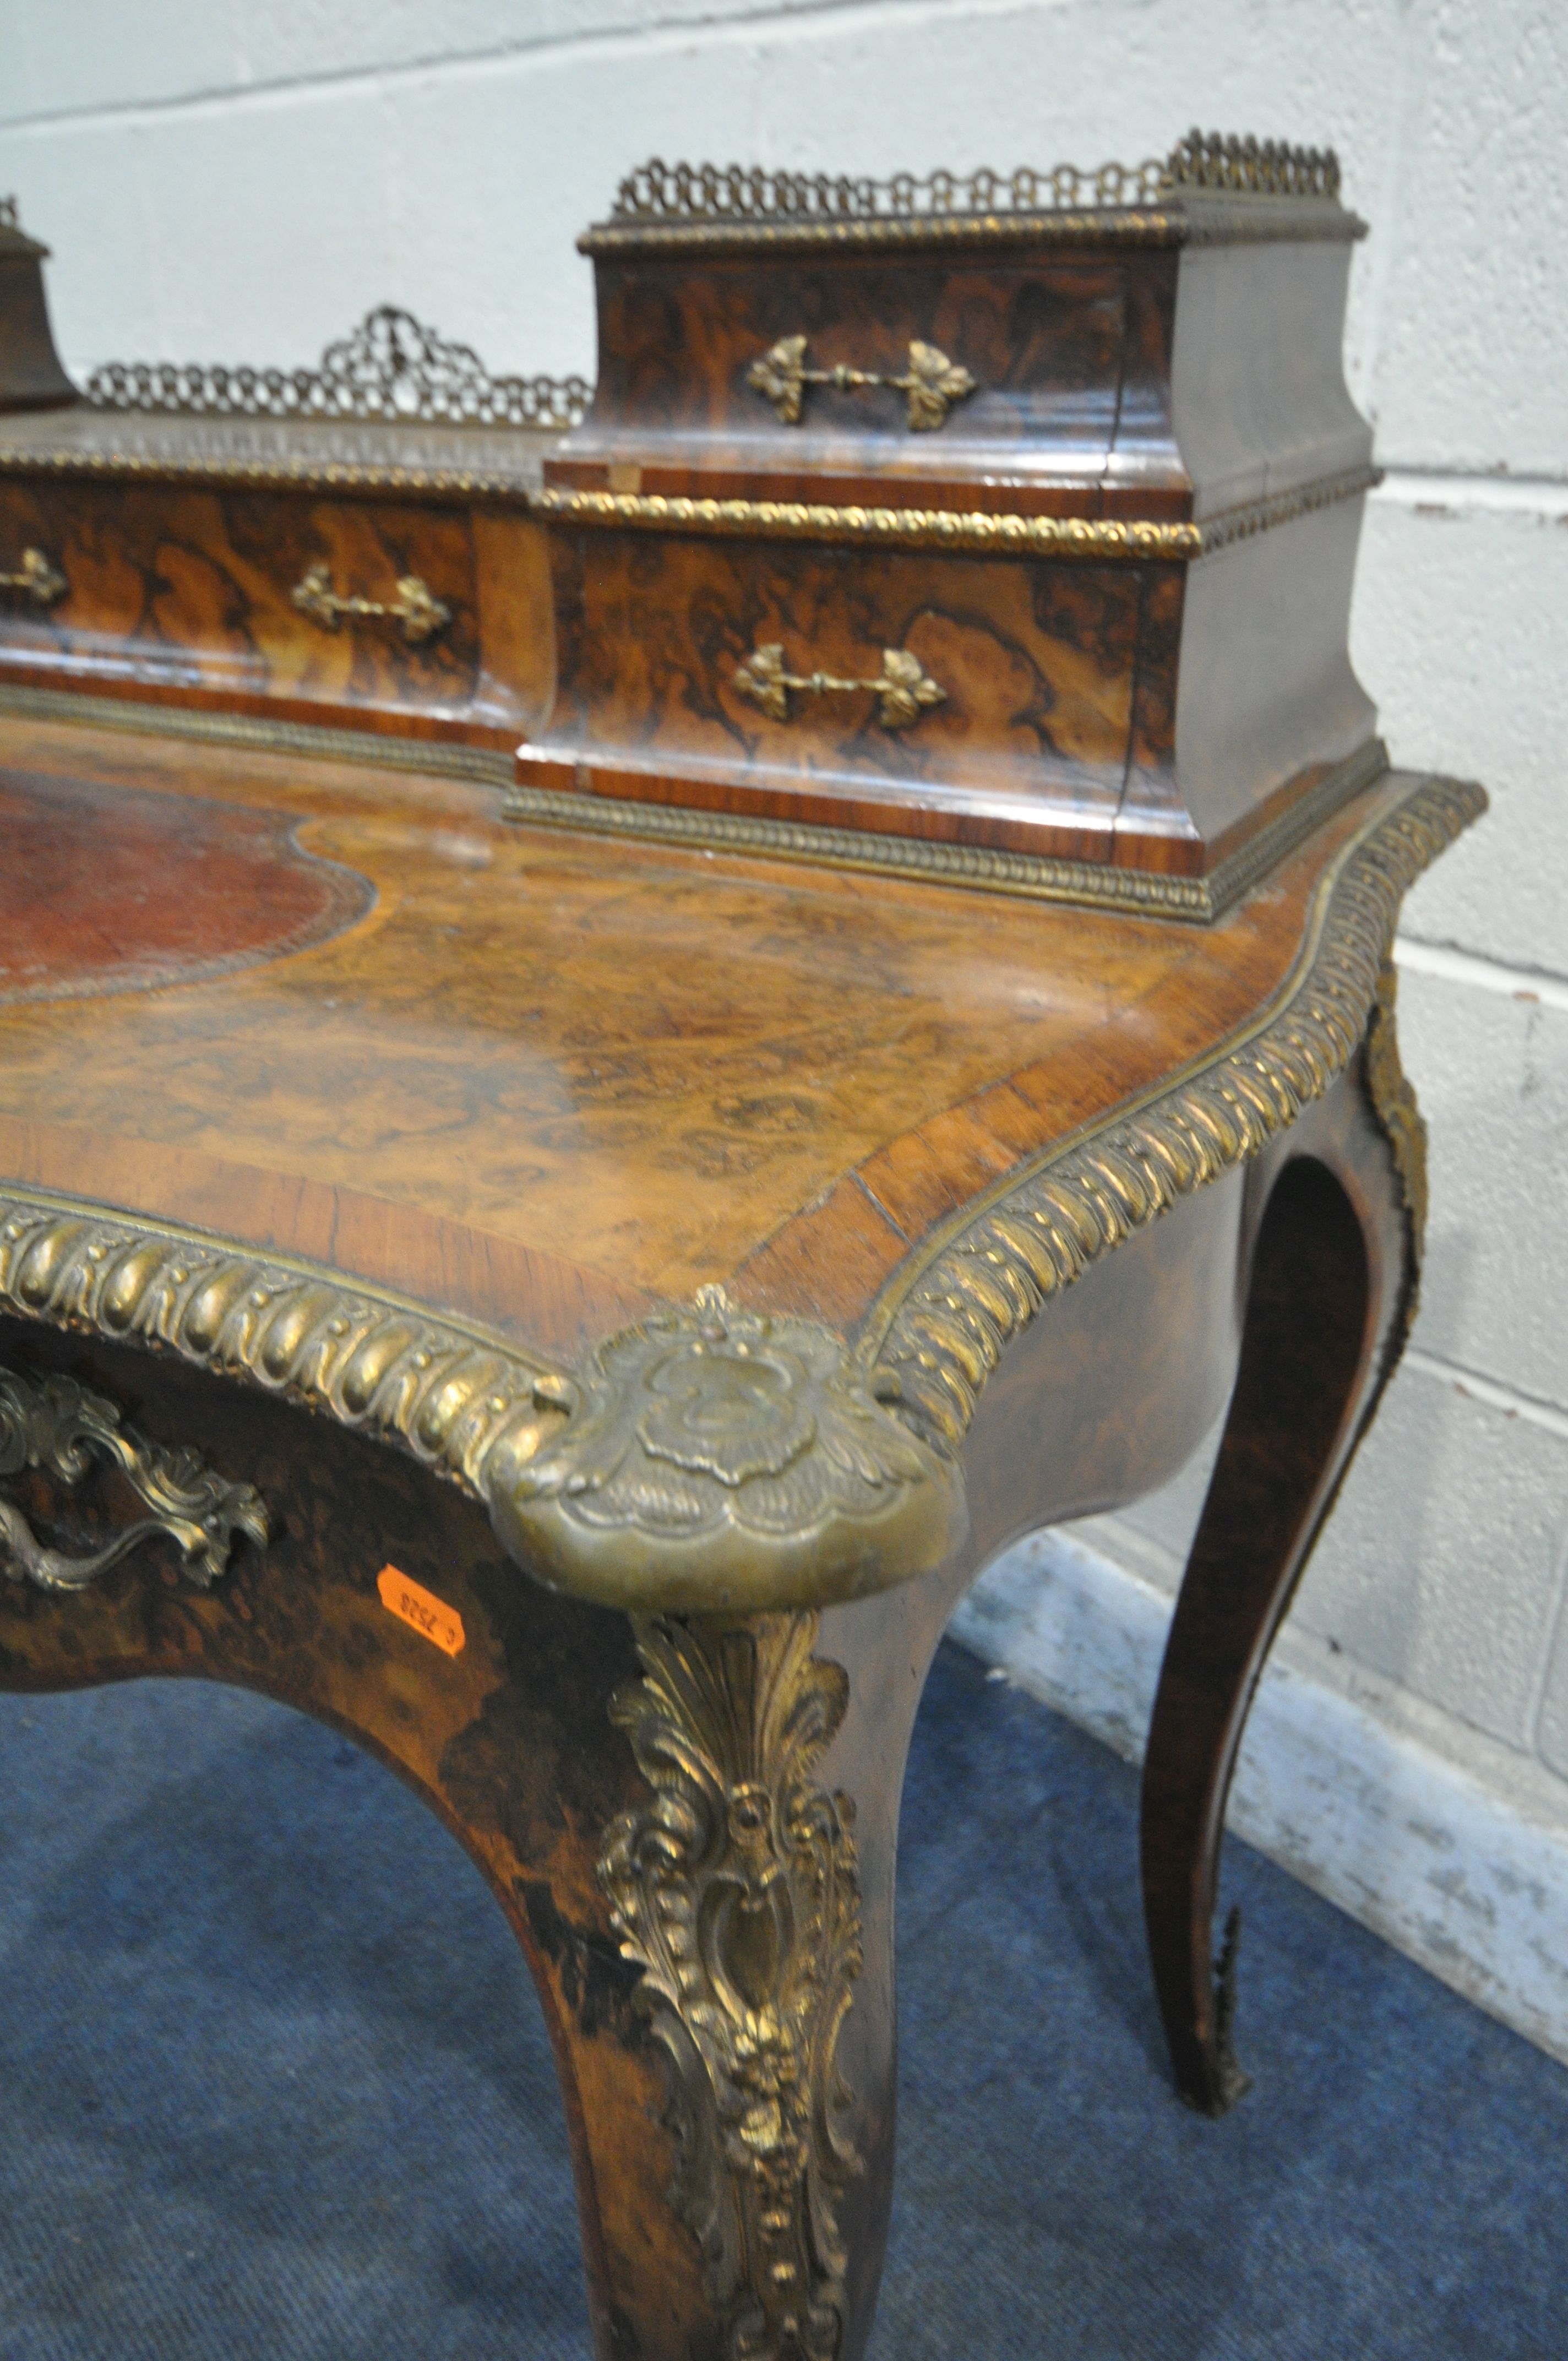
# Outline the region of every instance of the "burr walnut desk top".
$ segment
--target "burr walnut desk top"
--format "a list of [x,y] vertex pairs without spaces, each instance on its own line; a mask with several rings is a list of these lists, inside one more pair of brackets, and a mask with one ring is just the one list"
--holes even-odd
[[[157,738],[13,713],[0,719],[0,1686],[52,1687],[157,1671],[245,1681],[350,1730],[415,1784],[480,1861],[526,1948],[560,2059],[600,2353],[695,2361],[739,2352],[853,2361],[869,2332],[892,2183],[893,1902],[898,1784],[920,1682],[954,1598],[1011,1534],[1133,1497],[1179,1466],[1232,1394],[1228,1438],[1174,1631],[1148,1762],[1145,1876],[1157,1979],[1183,2090],[1214,2110],[1240,2085],[1209,1962],[1214,1864],[1225,1784],[1256,1668],[1408,1316],[1420,1191],[1419,1123],[1395,1057],[1386,952],[1403,888],[1480,807],[1478,790],[1387,771],[1209,928],[511,823],[494,787],[402,767]],[[130,1478],[163,1530],[122,1555]],[[119,1520],[123,1537],[90,1579],[81,1544]]]
[[[6,1181],[203,1232],[488,1334],[542,1371],[568,1371],[615,1331],[717,1284],[748,1310],[814,1320],[902,1372],[909,1424],[958,1443],[982,1379],[955,1341],[981,1303],[953,1309],[951,1347],[938,1341],[932,1288],[961,1288],[965,1256],[994,1270],[996,1345],[1025,1326],[1044,1297],[1161,1210],[1250,1156],[1343,1070],[1365,1027],[1398,894],[1476,807],[1475,791],[1387,772],[1224,919],[1204,928],[504,823],[492,790],[446,777],[14,718],[0,719],[8,860],[0,874],[0,1170]],[[1061,1271],[980,1225],[1012,1218],[1056,1175]]]

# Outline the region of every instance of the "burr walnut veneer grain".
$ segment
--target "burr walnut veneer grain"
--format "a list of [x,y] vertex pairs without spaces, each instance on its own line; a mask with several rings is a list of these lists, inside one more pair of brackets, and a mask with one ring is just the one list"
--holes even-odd
[[1402,892],[1484,805],[1479,789],[1391,771],[1347,656],[1346,617],[1371,445],[1339,360],[1351,241],[1332,156],[1193,134],[1161,164],[889,183],[649,165],[595,231],[599,385],[505,379],[385,305],[309,373],[107,368],[94,395],[155,409],[76,405],[49,347],[35,247],[1,210],[0,831],[0,1688],[176,1673],[247,1683],[349,1731],[401,1772],[471,1850],[521,1938],[556,2044],[599,2361],[861,2361],[893,2193],[898,1789],[921,1683],[953,1603],[997,1549],[1036,1525],[1123,1504],[1171,1476],[1230,1403],[1154,1712],[1142,1810],[1145,1916],[1178,2088],[1209,2114],[1237,2097],[1234,1939],[1212,1940],[1224,1792],[1266,1648],[1410,1320],[1424,1206],[1423,1130],[1397,1058],[1389,947]]

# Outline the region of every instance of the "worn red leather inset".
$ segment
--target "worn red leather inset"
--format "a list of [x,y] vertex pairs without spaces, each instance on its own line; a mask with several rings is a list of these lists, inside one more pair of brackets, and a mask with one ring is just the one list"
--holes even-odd
[[0,770],[0,1004],[120,992],[195,981],[317,944],[348,927],[371,908],[375,888],[356,873],[303,852],[292,841],[289,817],[184,795],[154,793],[65,776]]

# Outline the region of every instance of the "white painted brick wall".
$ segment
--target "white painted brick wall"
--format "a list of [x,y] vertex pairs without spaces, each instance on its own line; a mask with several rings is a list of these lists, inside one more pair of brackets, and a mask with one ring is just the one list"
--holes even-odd
[[[1559,1822],[1568,1809],[1568,10],[1557,0],[0,0],[0,181],[56,250],[49,283],[62,351],[77,371],[104,357],[306,362],[378,300],[399,300],[503,368],[593,371],[589,275],[572,241],[607,206],[621,171],[651,154],[839,169],[1102,161],[1162,152],[1192,123],[1333,143],[1374,235],[1356,258],[1350,329],[1350,373],[1391,475],[1369,512],[1354,621],[1355,656],[1398,758],[1479,774],[1494,793],[1494,815],[1410,897],[1403,1001],[1407,1056],[1433,1127],[1431,1257],[1415,1352],[1355,1472],[1299,1603],[1296,1648],[1338,1663],[1364,1708],[1420,1733],[1493,1795],[1514,1792]],[[1201,1469],[1097,1538],[1168,1589],[1201,1489]]]

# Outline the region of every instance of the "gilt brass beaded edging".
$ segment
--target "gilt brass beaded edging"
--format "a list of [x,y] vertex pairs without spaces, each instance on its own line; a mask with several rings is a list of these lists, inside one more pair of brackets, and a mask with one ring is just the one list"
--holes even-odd
[[234,714],[222,708],[146,704],[105,691],[64,691],[0,683],[0,714],[159,737],[166,736],[233,746],[249,752],[367,763],[394,771],[450,776],[489,786],[509,787],[516,772],[511,752],[440,739],[422,739],[322,724],[302,723],[271,716]]
[[853,870],[1199,924],[1212,923],[1272,866],[1388,767],[1384,742],[1375,738],[1321,776],[1206,875],[1193,876],[1122,867],[1111,861],[1085,862],[896,835],[515,784],[507,790],[502,811],[511,821]]
[[972,1209],[903,1263],[863,1331],[859,1350],[868,1371],[896,1378],[903,1412],[938,1448],[957,1449],[973,1416],[982,1387],[1011,1339],[1091,1264],[1179,1201],[1255,1156],[1346,1069],[1367,1028],[1402,896],[1412,882],[1487,807],[1484,790],[1473,784],[1429,777],[1349,845],[1321,885],[1310,937],[1287,993],[1245,1040],[1158,1091],[1143,1105],[1005,1179],[978,1213]]
[[428,500],[456,498],[508,499],[524,506],[532,496],[529,475],[515,468],[458,468],[396,464],[377,456],[356,459],[229,457],[215,452],[166,455],[88,448],[69,444],[5,443],[0,434],[0,474],[48,476],[71,479],[126,479],[214,485],[239,489],[314,490],[350,493],[391,493]]

